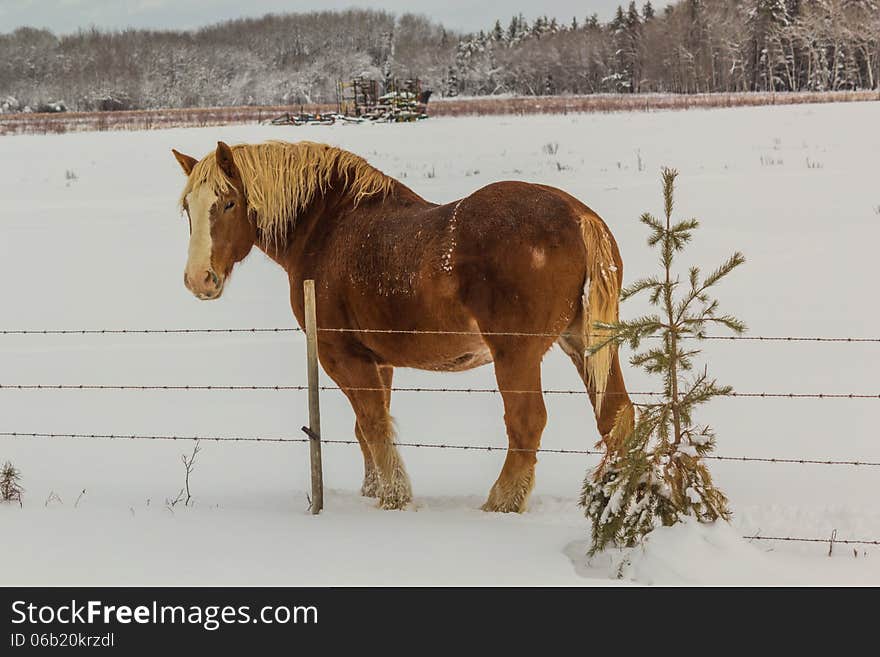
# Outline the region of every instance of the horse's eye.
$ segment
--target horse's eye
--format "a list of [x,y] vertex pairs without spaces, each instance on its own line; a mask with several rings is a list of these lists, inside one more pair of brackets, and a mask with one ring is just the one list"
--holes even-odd
[[234,207],[235,203],[234,201],[231,201],[227,203],[225,207],[225,211],[229,211],[230,210]]

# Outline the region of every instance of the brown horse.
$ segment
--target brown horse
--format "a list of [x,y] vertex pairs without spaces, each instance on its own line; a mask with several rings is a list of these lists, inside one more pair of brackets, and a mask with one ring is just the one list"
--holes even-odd
[[381,508],[402,509],[411,501],[411,486],[395,444],[390,402],[394,367],[457,372],[493,362],[504,404],[509,450],[501,472],[482,509],[523,512],[534,482],[535,457],[546,421],[541,380],[541,358],[555,342],[569,355],[585,382],[603,440],[630,427],[633,415],[615,348],[605,348],[587,359],[587,349],[604,337],[593,323],[616,321],[623,266],[616,244],[606,224],[588,207],[558,188],[520,182],[498,182],[447,205],[433,204],[352,153],[323,144],[274,142],[230,147],[220,141],[215,151],[201,160],[173,151],[188,178],[180,201],[189,218],[191,238],[183,282],[200,299],[218,299],[233,268],[255,245],[284,268],[289,277],[291,307],[301,327],[304,322],[303,280],[315,279],[319,358],[327,374],[345,391],[356,416],[355,432],[365,459],[362,495],[378,497]]

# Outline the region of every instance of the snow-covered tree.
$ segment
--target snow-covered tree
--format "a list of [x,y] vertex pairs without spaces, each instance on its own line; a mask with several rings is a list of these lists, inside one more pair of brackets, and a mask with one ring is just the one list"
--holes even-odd
[[749,34],[747,60],[752,90],[761,91],[773,91],[785,88],[785,76],[781,73],[785,63],[782,41],[784,29],[790,24],[786,0],[754,0],[752,6],[748,11],[746,26]]
[[504,40],[505,34],[500,22],[501,21],[497,19],[491,33],[492,39],[496,42],[503,42]]
[[553,16],[539,16],[531,25],[522,14],[494,22],[483,33],[461,34],[418,15],[359,9],[274,15],[229,21],[193,31],[87,30],[61,36],[27,27],[0,36],[0,98],[15,98],[7,107],[36,107],[62,101],[71,109],[179,107],[246,103],[275,104],[289,99],[334,102],[336,82],[367,73],[374,79],[421,77],[423,87],[447,93],[488,94],[502,91],[524,94],[543,94],[550,88],[555,93],[662,91],[685,93],[714,91],[876,89],[880,83],[880,8],[875,0],[678,0],[657,13],[649,2],[620,6],[606,25],[595,15],[563,25]]

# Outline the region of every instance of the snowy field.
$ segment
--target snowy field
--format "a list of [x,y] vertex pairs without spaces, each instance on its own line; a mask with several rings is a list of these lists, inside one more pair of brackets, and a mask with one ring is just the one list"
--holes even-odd
[[[627,114],[434,119],[414,125],[279,127],[248,126],[142,132],[0,138],[0,329],[292,326],[285,273],[257,251],[239,266],[219,303],[198,302],[182,285],[188,233],[175,205],[184,180],[170,148],[202,157],[215,143],[307,138],[348,148],[433,201],[449,202],[495,180],[520,179],[558,186],[578,196],[606,219],[621,246],[627,281],[655,271],[655,257],[636,218],[645,210],[660,213],[659,167],[679,168],[678,214],[704,220],[681,264],[714,265],[737,248],[749,259],[717,292],[723,308],[745,319],[753,335],[876,336],[880,312],[872,294],[880,235],[880,103]],[[679,584],[880,584],[880,549],[823,544],[744,541],[746,534],[852,539],[880,539],[880,467],[711,462],[711,468],[736,513],[731,527],[681,526],[656,532],[645,548],[585,559],[589,526],[575,503],[581,482],[596,456],[542,454],[530,510],[522,515],[488,515],[479,510],[505,454],[401,448],[416,492],[414,509],[385,513],[358,495],[363,461],[355,445],[325,445],[326,509],[318,518],[307,514],[308,454],[304,444],[203,443],[192,479],[194,506],[166,508],[183,484],[182,455],[191,443],[0,437],[0,461],[10,459],[23,472],[24,506],[0,505],[0,584],[227,584],[331,585],[502,584],[601,585],[625,582]],[[304,338],[289,334],[0,336],[0,384],[304,384]],[[299,427],[307,421],[304,392],[29,391],[0,390],[0,431],[301,437]],[[723,399],[706,406],[700,419],[714,424],[721,455],[880,461],[876,427],[878,400]],[[709,342],[704,351],[711,373],[741,392],[880,392],[876,377],[880,344]],[[392,401],[401,441],[505,446],[500,398],[489,395],[399,393]],[[585,397],[549,396],[544,448],[590,449],[598,437]],[[454,376],[399,370],[396,386],[495,386],[491,366]],[[352,439],[353,415],[340,393],[322,395],[324,437]],[[567,358],[554,349],[545,359],[544,386],[575,389],[581,384]],[[627,366],[630,390],[656,390],[656,382]],[[632,317],[643,307],[625,303],[621,312]]]

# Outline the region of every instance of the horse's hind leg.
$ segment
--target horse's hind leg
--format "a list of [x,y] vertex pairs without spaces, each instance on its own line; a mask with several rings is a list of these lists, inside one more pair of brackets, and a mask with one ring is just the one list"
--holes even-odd
[[[378,497],[379,493],[379,478],[370,448],[357,421],[355,422],[355,433],[362,451],[364,462],[364,477],[361,489],[361,494],[366,497]],[[393,371],[393,367],[380,367],[380,373],[385,391],[385,401],[386,409],[390,410],[390,400]]]
[[496,376],[504,405],[504,416],[509,442],[509,449],[501,472],[482,508],[487,511],[514,512],[524,511],[534,484],[534,473],[541,436],[546,423],[547,416],[541,389],[541,358],[547,347],[544,343],[532,345],[533,340],[490,337],[487,341],[492,349]]
[[[614,428],[619,411],[625,407],[632,407],[625,387],[617,349],[614,349],[604,399],[601,406],[601,411],[596,418],[598,430],[603,440],[607,442],[608,436]],[[585,347],[581,333],[582,320],[580,312],[562,336],[557,341],[560,346],[569,357],[576,368],[584,383],[594,409],[596,405],[596,393],[594,387],[587,377],[585,366]]]

